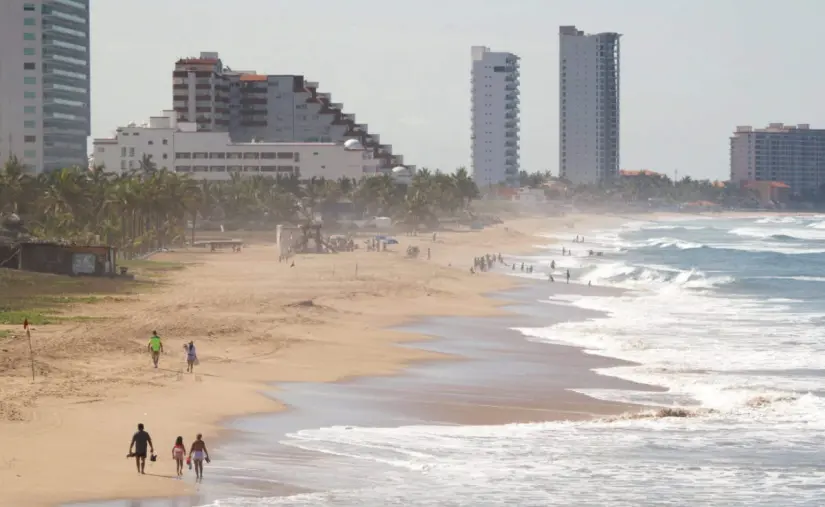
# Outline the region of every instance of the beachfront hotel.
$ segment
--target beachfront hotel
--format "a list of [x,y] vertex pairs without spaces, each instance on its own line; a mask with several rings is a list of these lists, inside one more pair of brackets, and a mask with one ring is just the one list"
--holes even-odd
[[1,0],[0,5],[0,162],[16,155],[32,172],[37,173],[72,166],[87,166],[87,139],[90,134],[90,66],[89,33],[89,0]]
[[319,83],[307,80],[301,75],[268,75],[250,71],[233,70],[227,67],[216,52],[202,52],[199,56],[179,59],[174,66],[172,89],[173,106],[178,122],[195,124],[197,132],[226,132],[233,142],[246,143],[255,141],[272,142],[342,143],[348,140],[357,140],[378,163],[380,171],[389,173],[393,168],[404,165],[403,156],[393,153],[391,144],[381,144],[379,135],[370,132],[366,124],[356,122],[355,115],[343,112],[344,104],[333,102],[331,94],[318,91]]
[[519,103],[519,57],[514,54],[506,52],[494,52],[483,46],[472,46],[471,51],[472,62],[471,79],[471,175],[479,187],[484,187],[501,184],[518,185],[520,116]]
[[371,150],[365,149],[357,139],[343,142],[234,142],[226,131],[198,130],[196,123],[177,121],[177,111],[169,110],[141,125],[132,124],[117,129],[113,137],[94,139],[92,160],[94,165],[104,166],[106,171],[117,173],[145,169],[140,162],[150,160],[155,169],[165,169],[179,173],[185,173],[199,180],[229,180],[235,173],[245,176],[259,175],[272,177],[297,175],[302,179],[320,178],[333,179],[347,178],[356,179],[377,174],[381,161],[374,158]]
[[587,34],[573,26],[561,26],[559,32],[560,41],[559,76],[559,175],[575,184],[592,184],[612,179],[618,174],[620,161],[620,34],[611,32],[592,34]]
[[790,186],[792,194],[802,194],[816,192],[825,182],[825,129],[811,129],[809,124],[787,125],[780,123],[771,123],[766,128],[756,129],[751,126],[738,126],[730,139],[730,180],[740,185],[749,181],[767,181],[780,182]]

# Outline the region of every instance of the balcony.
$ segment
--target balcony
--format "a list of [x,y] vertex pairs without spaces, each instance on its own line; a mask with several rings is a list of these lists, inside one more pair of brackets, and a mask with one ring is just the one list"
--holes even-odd
[[513,83],[511,82],[505,86],[505,90],[508,92],[518,92],[519,88],[519,87],[518,83]]
[[519,115],[515,112],[512,112],[505,114],[505,116],[504,116],[506,120],[512,120],[517,122],[519,119]]
[[506,148],[518,148],[519,146],[519,144],[517,140],[509,140],[504,143],[504,144]]

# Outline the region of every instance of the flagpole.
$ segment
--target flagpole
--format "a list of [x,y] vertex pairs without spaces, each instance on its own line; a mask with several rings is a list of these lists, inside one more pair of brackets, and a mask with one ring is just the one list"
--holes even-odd
[[32,377],[32,381],[35,382],[35,368],[34,361],[33,348],[31,334],[28,321],[29,320],[25,319],[23,325],[27,335],[30,352],[30,358]]

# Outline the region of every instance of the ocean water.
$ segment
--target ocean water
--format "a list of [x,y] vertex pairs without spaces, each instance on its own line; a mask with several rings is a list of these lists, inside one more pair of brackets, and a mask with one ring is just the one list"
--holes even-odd
[[[599,390],[581,391],[596,398],[650,405],[649,413],[597,421],[477,427],[455,426],[405,426],[391,429],[354,426],[296,430],[287,434],[282,444],[341,460],[337,480],[328,481],[331,491],[265,498],[219,500],[210,506],[657,506],[708,505],[737,506],[825,506],[825,274],[825,216],[776,216],[761,218],[722,219],[697,217],[670,221],[632,221],[617,229],[589,232],[583,244],[561,238],[574,255],[561,257],[559,244],[523,261],[537,266],[531,277],[547,280],[551,261],[556,261],[556,283],[569,268],[572,283],[615,286],[628,289],[620,297],[556,296],[550,302],[606,312],[604,317],[543,328],[518,328],[526,340],[577,345],[590,353],[632,361],[637,365],[603,369],[599,374],[666,387],[666,392]],[[662,417],[661,407],[676,408],[682,417]]]

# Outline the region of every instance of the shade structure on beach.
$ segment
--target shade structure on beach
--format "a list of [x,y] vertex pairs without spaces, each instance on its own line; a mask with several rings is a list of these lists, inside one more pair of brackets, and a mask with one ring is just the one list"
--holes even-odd
[[387,244],[399,244],[399,242],[395,239],[394,238],[383,235],[376,235],[375,238],[376,240],[381,241]]

